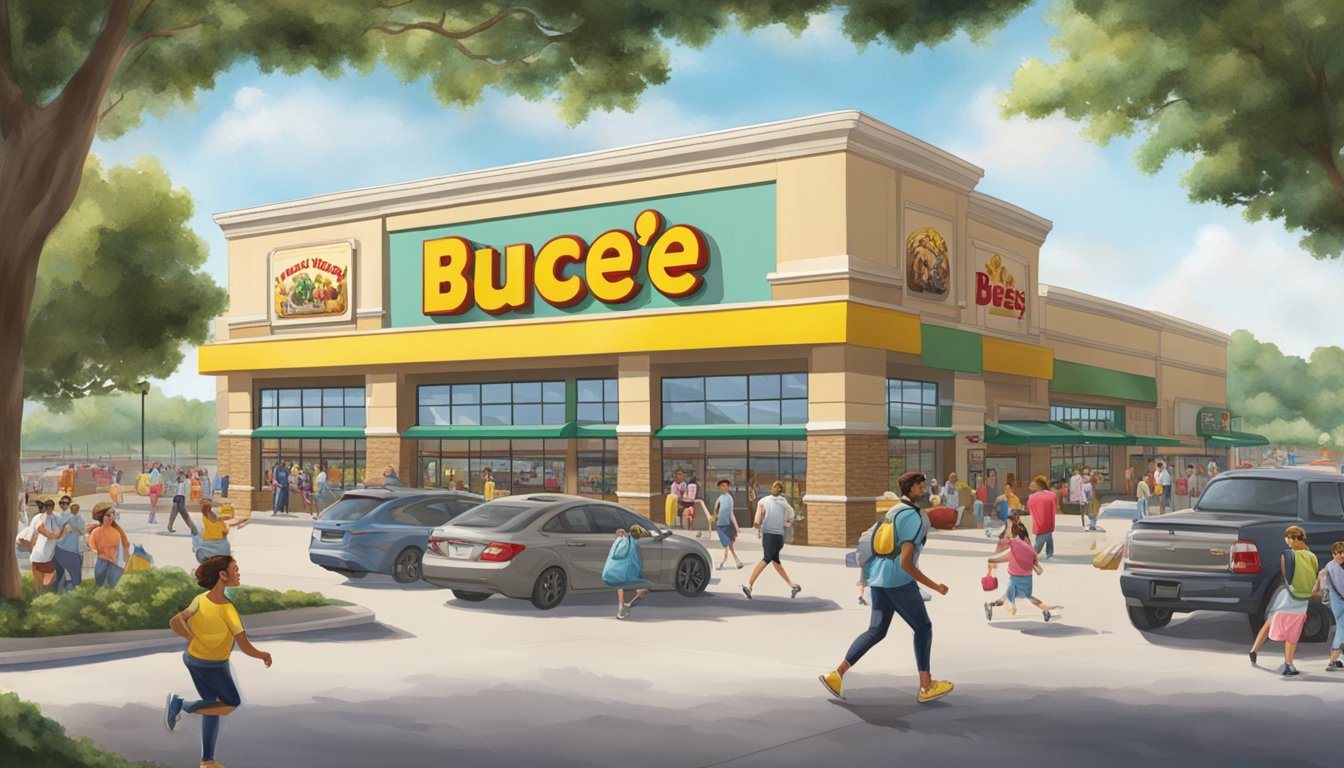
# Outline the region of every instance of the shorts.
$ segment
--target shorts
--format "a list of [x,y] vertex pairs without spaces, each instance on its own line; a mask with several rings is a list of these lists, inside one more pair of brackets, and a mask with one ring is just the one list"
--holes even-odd
[[692,503],[692,505],[682,507],[682,514],[689,519],[693,519],[695,515],[695,507]]
[[734,528],[731,526],[719,526],[716,528],[721,546],[726,548],[732,545],[735,539],[734,534]]
[[763,562],[768,563],[780,563],[780,555],[785,542],[785,536],[782,534],[762,533],[763,557]]
[[1005,594],[1005,598],[1010,602],[1017,599],[1032,599],[1033,578],[1029,575],[1025,576],[1010,575],[1008,588]]
[[44,562],[30,562],[31,569],[36,572],[44,574],[55,573],[56,565],[54,560],[50,561]]

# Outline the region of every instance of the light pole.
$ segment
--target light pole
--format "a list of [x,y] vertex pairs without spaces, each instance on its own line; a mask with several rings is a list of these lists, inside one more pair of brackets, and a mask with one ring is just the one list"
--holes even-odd
[[142,475],[147,471],[145,453],[145,399],[149,391],[149,382],[140,382],[138,385],[140,390],[141,398],[141,443]]

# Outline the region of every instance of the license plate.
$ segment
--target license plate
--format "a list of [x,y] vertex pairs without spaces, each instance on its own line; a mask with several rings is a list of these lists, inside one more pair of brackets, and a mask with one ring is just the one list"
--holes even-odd
[[473,546],[468,544],[450,544],[448,554],[451,559],[469,559],[473,550]]
[[1180,584],[1172,584],[1154,583],[1152,586],[1152,597],[1166,599],[1175,599],[1179,598]]

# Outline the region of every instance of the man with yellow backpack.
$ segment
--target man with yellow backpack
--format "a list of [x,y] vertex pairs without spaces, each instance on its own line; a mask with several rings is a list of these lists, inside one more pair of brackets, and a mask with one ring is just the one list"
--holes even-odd
[[868,630],[856,638],[838,667],[818,677],[829,693],[842,699],[842,679],[845,673],[885,636],[894,617],[898,614],[915,633],[915,649],[920,686],[917,701],[925,703],[944,697],[954,689],[952,682],[932,680],[931,671],[932,626],[918,584],[922,584],[942,595],[947,595],[948,587],[932,580],[918,569],[918,558],[927,540],[929,525],[915,503],[926,491],[926,477],[922,473],[910,472],[898,478],[901,501],[886,513],[881,520],[860,539],[858,558],[872,593],[872,611]]

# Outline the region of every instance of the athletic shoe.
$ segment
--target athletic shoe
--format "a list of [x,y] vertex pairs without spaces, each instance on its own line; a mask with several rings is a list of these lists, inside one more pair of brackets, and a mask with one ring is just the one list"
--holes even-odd
[[829,693],[839,699],[844,700],[845,698],[842,693],[842,679],[837,671],[831,671],[817,677]]
[[168,693],[166,698],[164,723],[169,731],[174,731],[181,718],[181,714],[184,702],[182,698],[172,693]]
[[1043,618],[1046,623],[1051,622],[1052,615],[1050,611],[1044,611],[1043,614]]
[[752,591],[750,587],[743,585],[741,589],[748,599],[752,599]]
[[1293,665],[1285,664],[1283,668],[1282,675],[1285,676],[1296,676],[1300,674],[1300,672]]
[[801,586],[796,584],[791,589],[790,597],[794,598],[798,595],[801,590]]
[[726,563],[720,563],[716,566],[716,570],[723,570],[725,567]]
[[629,607],[623,603],[618,610],[617,617],[618,619],[623,620],[629,616],[630,612]]
[[927,703],[943,697],[950,693],[954,689],[954,685],[949,681],[942,681],[934,680],[928,689],[920,689],[918,696],[918,703]]
[[1333,662],[1329,663],[1328,668],[1332,671],[1339,671],[1344,670],[1344,661],[1336,660]]
[[1257,652],[1253,651],[1249,652],[1249,660],[1253,666],[1257,664]]
[[737,569],[742,569],[745,565],[741,562],[737,562],[736,565]]
[[224,764],[218,762],[218,761],[211,760],[209,761],[202,761],[200,764],[200,768],[225,768]]
[[985,602],[984,605],[984,609],[987,621],[992,620],[993,609],[995,604],[991,602]]

